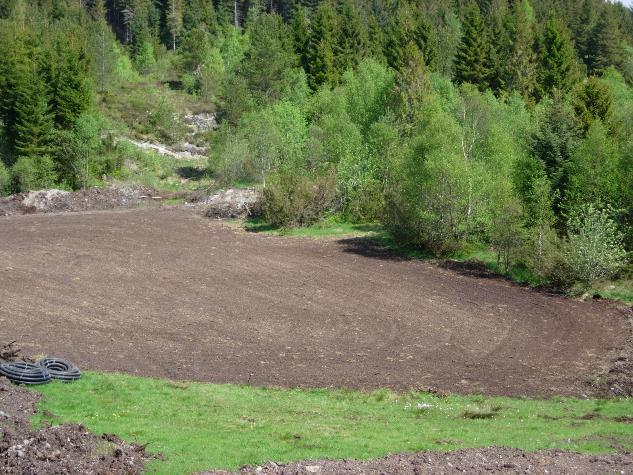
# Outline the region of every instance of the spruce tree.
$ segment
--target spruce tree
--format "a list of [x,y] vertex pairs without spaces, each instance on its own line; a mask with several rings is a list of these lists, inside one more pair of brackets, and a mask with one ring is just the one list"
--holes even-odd
[[339,57],[337,59],[338,69],[342,74],[349,69],[356,68],[368,52],[368,33],[366,28],[354,3],[350,0],[344,0],[341,9],[341,49]]
[[575,55],[573,46],[562,25],[557,19],[551,19],[546,23],[540,50],[540,63],[539,86],[541,95],[549,94],[554,90],[559,90],[565,92],[570,91],[575,79],[574,69],[575,61]]
[[605,7],[602,12],[591,33],[588,48],[588,72],[591,74],[599,74],[609,67],[619,65],[622,59],[621,38],[617,23],[611,12],[611,10]]
[[48,68],[53,71],[50,81],[51,106],[56,126],[62,129],[69,129],[74,127],[77,119],[89,106],[91,99],[91,92],[88,81],[88,74],[89,62],[86,54],[81,47],[69,47],[59,41],[56,48],[56,54],[53,58],[55,64]]
[[307,8],[300,5],[298,5],[293,8],[291,15],[290,23],[294,44],[295,51],[300,57],[301,64],[305,70],[308,70],[308,50],[310,38],[310,25]]
[[491,35],[494,40],[491,44],[489,65],[491,69],[489,84],[491,89],[497,94],[506,91],[508,79],[507,69],[509,64],[513,46],[511,35],[512,28],[510,7],[507,0],[488,0],[482,10],[486,12],[485,20]]
[[543,116],[540,122],[539,129],[532,139],[532,154],[540,160],[546,174],[552,185],[552,196],[554,196],[554,208],[559,218],[562,211],[561,207],[568,179],[567,172],[567,163],[571,160],[580,139],[581,135],[573,109],[560,92],[555,92],[551,101],[547,103]]
[[240,69],[240,73],[246,80],[255,96],[265,102],[273,102],[279,99],[288,78],[289,71],[298,65],[298,59],[294,52],[293,41],[286,25],[278,14],[262,13],[249,28],[251,45]]
[[368,55],[381,62],[387,61],[386,60],[384,52],[385,37],[383,29],[375,15],[370,15],[368,22]]
[[[16,119],[15,130],[16,134],[15,147],[17,158],[30,161],[34,166],[34,173],[43,178],[52,176],[50,157],[52,153],[53,119],[49,106],[46,87],[38,72],[36,65],[26,59],[17,67],[16,100],[15,105]],[[47,161],[43,157],[48,157]]]
[[340,71],[336,68],[335,57],[336,51],[339,47],[340,31],[340,25],[338,15],[331,0],[327,0],[320,4],[316,12],[313,24],[308,47],[308,78],[310,86],[314,89],[325,83],[334,85],[338,83],[341,76]]
[[464,21],[462,37],[456,54],[455,63],[455,80],[459,83],[470,83],[476,86],[482,91],[489,87],[492,72],[490,63],[491,51],[491,45],[488,32],[479,8],[476,4],[472,3],[468,7]]
[[432,28],[421,13],[412,6],[407,4],[403,4],[396,10],[395,14],[391,17],[387,26],[387,31],[385,48],[385,52],[389,65],[395,69],[399,69],[406,65],[406,51],[412,42],[418,48],[427,65],[434,65],[437,58],[437,41]]
[[512,46],[508,71],[508,88],[519,92],[525,100],[529,100],[532,96],[536,85],[537,73],[537,66],[535,50],[535,23],[533,10],[528,0],[521,0],[515,4],[513,12],[513,21],[511,34],[512,40]]
[[423,106],[425,99],[429,96],[431,89],[428,79],[428,74],[424,59],[417,46],[411,41],[404,50],[403,55],[403,65],[396,75],[395,86],[392,95],[392,108],[400,124],[405,135],[411,135],[418,123],[424,111]]
[[595,24],[595,15],[594,0],[583,0],[579,13],[574,23],[573,29],[575,45],[576,50],[583,63],[587,65],[589,64],[589,47],[592,31]]
[[183,29],[186,31],[190,31],[198,27],[202,27],[206,29],[208,33],[215,33],[217,29],[217,22],[216,13],[212,1],[206,0],[185,0],[183,11]]

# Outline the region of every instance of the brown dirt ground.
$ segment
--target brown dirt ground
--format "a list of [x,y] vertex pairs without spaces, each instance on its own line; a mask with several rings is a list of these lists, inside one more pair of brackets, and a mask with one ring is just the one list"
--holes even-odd
[[[246,466],[237,474],[286,475],[337,475],[341,474],[352,475],[403,475],[481,473],[527,474],[531,473],[574,474],[582,474],[633,473],[633,457],[629,453],[609,455],[585,455],[555,450],[528,453],[517,449],[493,447],[484,449],[467,449],[450,453],[426,452],[411,454],[392,455],[379,459],[361,462],[351,460],[337,461],[328,460],[299,462],[286,465],[271,463],[258,467]],[[225,475],[229,472],[208,472],[208,475]]]
[[0,474],[36,474],[40,475],[53,474],[135,474],[142,473],[147,459],[143,447],[124,443],[113,435],[96,436],[90,433],[81,425],[66,424],[55,427],[47,427],[37,430],[33,429],[29,419],[35,412],[39,396],[35,393],[12,385],[5,378],[0,378]]
[[181,209],[150,209],[47,215],[9,216],[0,221],[0,341],[17,340],[27,354],[66,357],[85,369],[115,371],[177,379],[275,386],[424,389],[462,393],[541,396],[593,394],[587,381],[596,373],[606,373],[631,332],[623,309],[604,301],[585,302],[532,291],[499,279],[485,278],[426,262],[399,260],[355,240],[319,240],[287,238],[253,234]]

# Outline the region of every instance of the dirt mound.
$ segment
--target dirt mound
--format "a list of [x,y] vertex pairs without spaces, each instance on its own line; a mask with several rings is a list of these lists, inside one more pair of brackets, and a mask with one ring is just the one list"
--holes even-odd
[[[272,463],[259,467],[246,466],[237,473],[244,474],[272,474],[287,475],[310,474],[334,475],[343,474],[442,474],[465,473],[531,473],[586,474],[629,473],[633,468],[633,458],[631,454],[593,455],[585,455],[555,450],[528,453],[517,449],[493,447],[484,449],[468,449],[450,453],[434,452],[425,452],[414,454],[393,455],[380,459],[361,462],[351,460],[337,461],[310,461],[294,463],[285,465]],[[224,474],[228,472],[209,472],[209,474]]]
[[39,430],[33,429],[29,419],[35,413],[39,395],[35,393],[13,385],[4,378],[0,378],[0,472],[8,474],[22,474],[26,473],[49,474],[81,473],[86,474],[106,474],[115,473],[132,474],[141,473],[148,458],[142,446],[130,445],[111,435],[95,436],[80,425],[62,425],[54,427],[46,427]]
[[0,199],[0,216],[19,214],[64,212],[75,211],[100,210],[136,206],[143,202],[152,201],[152,196],[156,193],[151,188],[135,185],[114,185],[107,188],[92,188],[75,192],[69,192],[55,189],[21,193]]
[[260,204],[260,193],[253,189],[228,189],[219,192],[209,197],[203,202],[197,204],[206,206],[205,216],[215,218],[233,218],[255,216],[259,215],[261,211]]

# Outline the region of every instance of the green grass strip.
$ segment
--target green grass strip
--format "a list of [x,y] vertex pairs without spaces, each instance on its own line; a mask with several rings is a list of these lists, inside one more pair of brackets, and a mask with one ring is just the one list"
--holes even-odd
[[429,450],[448,451],[466,447],[507,446],[531,450],[557,448],[585,452],[609,452],[615,447],[633,450],[633,425],[617,421],[618,417],[633,415],[633,402],[629,400],[592,400],[562,399],[541,400],[456,396],[440,397],[425,393],[395,394],[385,390],[370,393],[340,390],[289,390],[195,383],[179,383],[135,376],[87,372],[80,381],[67,385],[56,383],[36,389],[44,395],[34,422],[79,422],[95,433],[114,433],[129,441],[148,443],[150,452],[163,454],[164,459],[150,462],[149,473],[189,473],[215,468],[234,469],[246,464],[259,464],[269,460],[285,462],[311,458],[375,458],[390,453]]

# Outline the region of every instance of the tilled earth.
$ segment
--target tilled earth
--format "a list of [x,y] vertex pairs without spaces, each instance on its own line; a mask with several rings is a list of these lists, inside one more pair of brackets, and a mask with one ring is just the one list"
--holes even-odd
[[33,428],[29,419],[36,411],[36,406],[39,396],[35,393],[12,385],[5,379],[0,377],[0,474],[36,474],[40,475],[53,474],[138,474],[142,472],[148,458],[145,454],[144,447],[125,443],[113,435],[105,435],[98,437],[88,432],[83,426],[66,424],[55,427]]
[[358,240],[308,240],[252,234],[182,209],[152,208],[148,209],[49,215],[8,216],[0,220],[0,341],[17,340],[27,354],[66,357],[86,369],[114,371],[176,379],[274,386],[425,389],[463,393],[542,396],[592,394],[596,374],[607,374],[631,334],[625,310],[604,301],[584,302],[529,290],[503,280],[472,275],[468,270],[394,258]]
[[[484,449],[467,449],[450,453],[426,452],[411,454],[392,455],[379,459],[360,462],[351,460],[337,461],[328,460],[299,462],[284,465],[272,463],[256,467],[245,467],[237,473],[245,475],[308,475],[312,474],[327,475],[385,475],[459,474],[457,473],[520,474],[626,474],[633,473],[633,456],[627,453],[608,455],[585,455],[555,450],[528,453],[517,449],[493,447]],[[227,475],[229,472],[208,472],[208,475]]]

